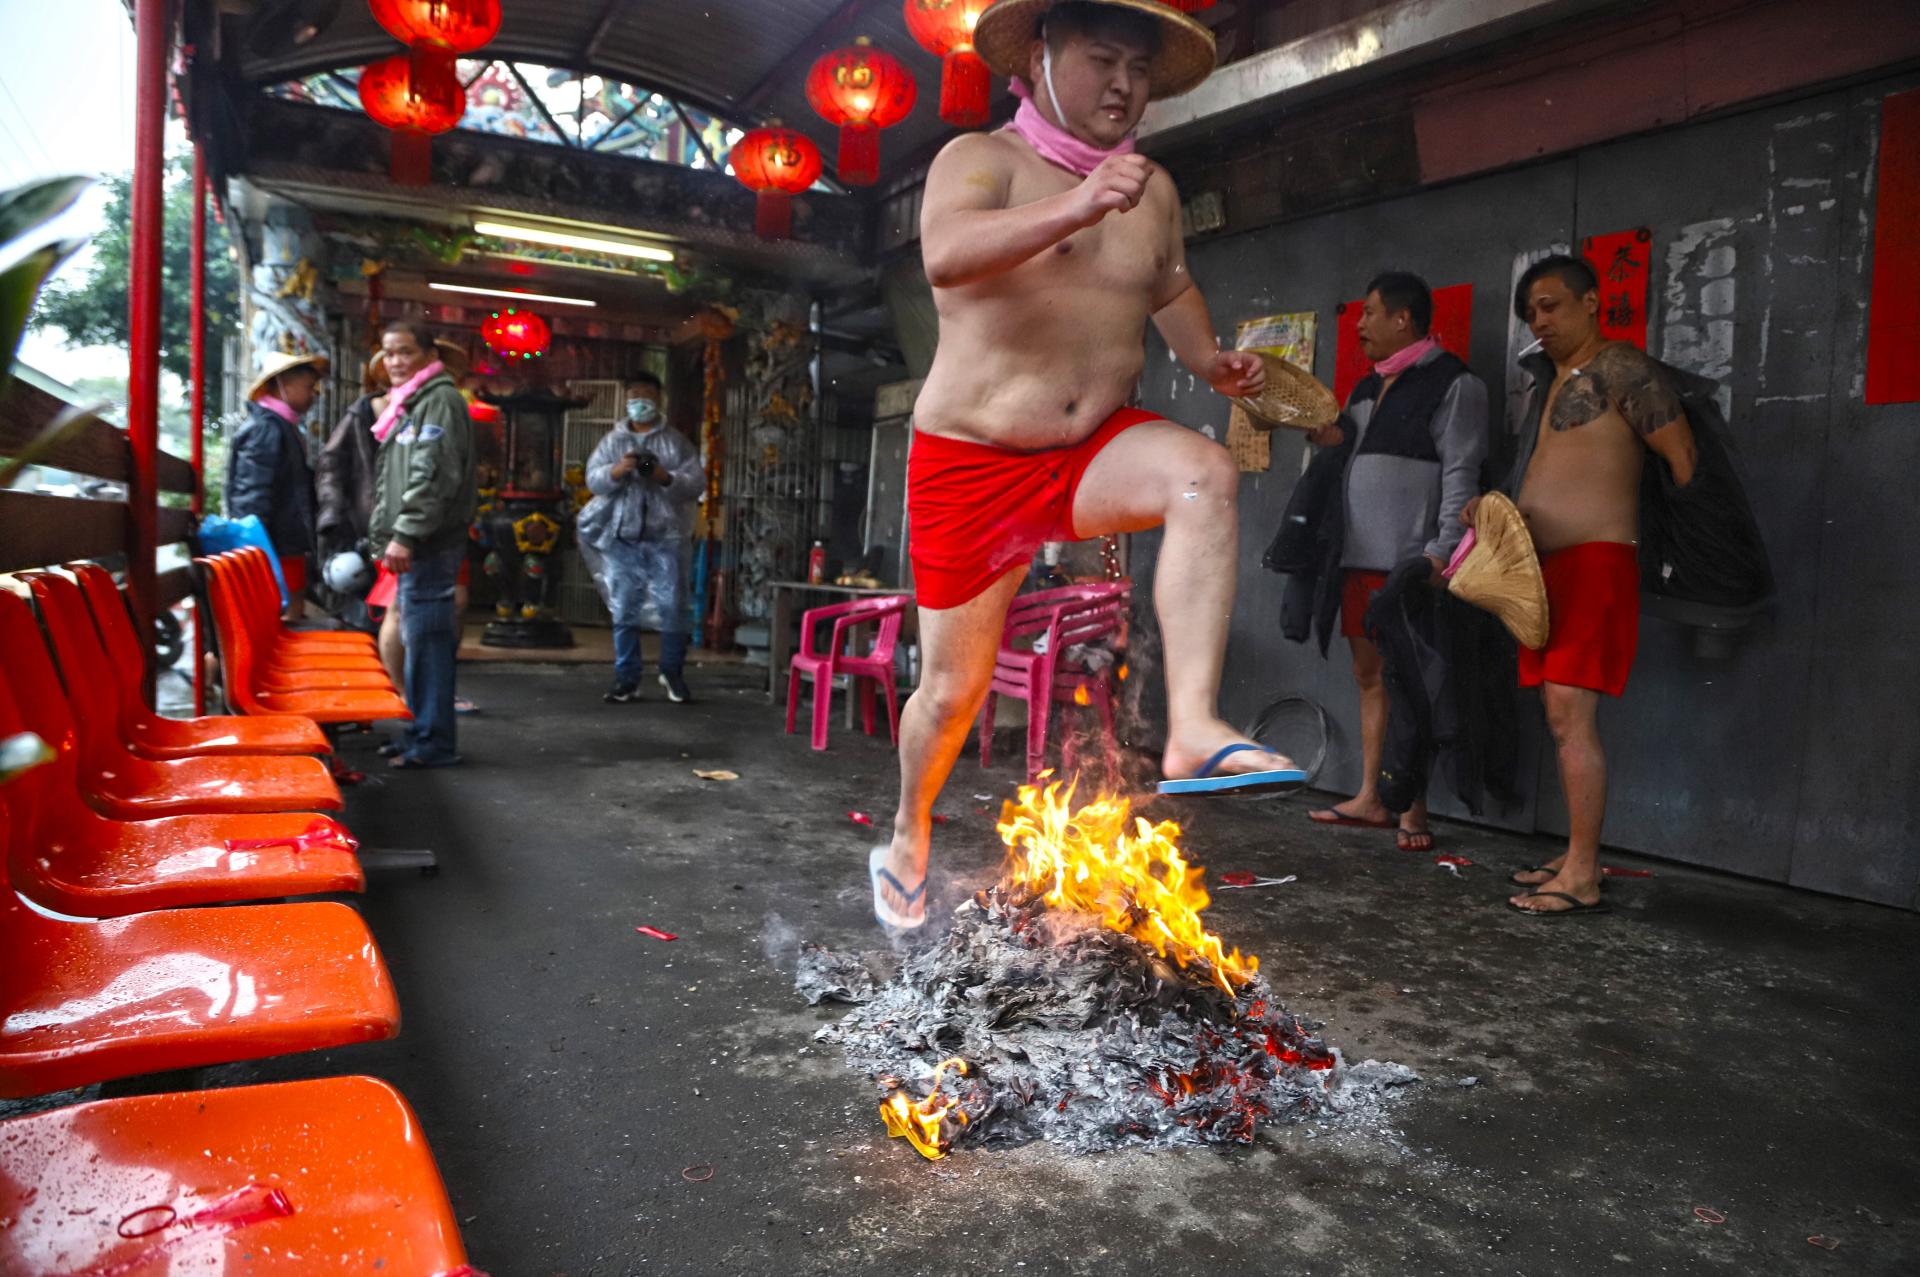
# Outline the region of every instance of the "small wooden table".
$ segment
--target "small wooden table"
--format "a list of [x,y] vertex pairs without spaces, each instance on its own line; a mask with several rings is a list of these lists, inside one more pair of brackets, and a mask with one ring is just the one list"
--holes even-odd
[[[803,581],[776,581],[769,583],[772,597],[769,625],[769,699],[776,704],[783,703],[793,648],[790,636],[794,621],[794,604],[797,597],[809,594],[841,598],[894,597],[911,592],[895,588],[870,588],[808,583]],[[901,641],[910,641],[917,633],[917,612],[909,606],[902,625]],[[853,698],[848,697],[849,724],[851,720]]]

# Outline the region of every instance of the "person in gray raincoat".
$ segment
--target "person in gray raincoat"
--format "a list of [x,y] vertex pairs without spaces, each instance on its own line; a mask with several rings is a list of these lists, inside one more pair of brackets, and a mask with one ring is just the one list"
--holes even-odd
[[662,634],[659,679],[674,704],[691,699],[683,672],[689,637],[687,578],[695,505],[706,485],[697,446],[665,422],[661,412],[661,382],[651,374],[639,373],[626,383],[626,418],[598,443],[587,464],[587,484],[594,497],[579,515],[576,531],[614,620],[615,682],[603,699],[614,704],[638,700],[643,668],[640,633],[649,628]]

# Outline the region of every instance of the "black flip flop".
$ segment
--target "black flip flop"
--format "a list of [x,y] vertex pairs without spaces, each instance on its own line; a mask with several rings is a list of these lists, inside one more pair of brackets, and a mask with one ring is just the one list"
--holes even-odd
[[[1415,854],[1425,854],[1439,851],[1440,846],[1437,837],[1431,830],[1419,831],[1407,830],[1395,827],[1397,850]],[[1407,846],[1405,841],[1422,836],[1428,840],[1428,846],[1419,848]]]
[[1570,908],[1559,910],[1533,910],[1514,903],[1511,899],[1507,901],[1508,907],[1516,912],[1537,918],[1554,918],[1585,914],[1611,913],[1611,906],[1604,901],[1587,904],[1567,892],[1536,892],[1529,894],[1561,899],[1569,903]]
[[[1541,865],[1521,867],[1515,870],[1508,880],[1511,885],[1530,889],[1534,889],[1545,884],[1522,882],[1515,875],[1525,872],[1543,872],[1553,875],[1558,873],[1549,866]],[[1609,886],[1607,879],[1603,877],[1600,883],[1600,890],[1605,892]]]

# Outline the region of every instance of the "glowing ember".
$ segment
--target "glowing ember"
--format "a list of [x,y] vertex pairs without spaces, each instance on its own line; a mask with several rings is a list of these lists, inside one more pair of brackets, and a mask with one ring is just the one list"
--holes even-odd
[[[889,1137],[905,1137],[927,1160],[939,1160],[945,1156],[954,1134],[967,1125],[969,1118],[957,1106],[957,1101],[943,1096],[941,1092],[942,1079],[950,1067],[963,1077],[970,1070],[963,1059],[952,1057],[941,1062],[936,1068],[928,1096],[918,1101],[909,1100],[904,1092],[896,1090],[879,1106]],[[944,1129],[950,1121],[956,1128],[952,1135]]]
[[1206,929],[1199,916],[1209,902],[1199,867],[1190,864],[1178,848],[1179,826],[1170,820],[1154,824],[1132,815],[1128,799],[1105,794],[1076,809],[1073,804],[1076,782],[1021,786],[1017,799],[1006,804],[997,828],[1010,853],[1009,881],[1041,895],[1050,907],[1095,915],[1110,929],[1142,941],[1183,968],[1198,964],[1206,968],[1207,978],[1229,996],[1257,972],[1258,958],[1225,948],[1220,939]]

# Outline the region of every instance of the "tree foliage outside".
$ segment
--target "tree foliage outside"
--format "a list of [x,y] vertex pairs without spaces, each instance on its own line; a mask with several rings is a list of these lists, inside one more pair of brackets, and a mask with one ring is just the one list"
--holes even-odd
[[[105,229],[93,241],[94,253],[85,278],[77,283],[57,281],[44,290],[30,322],[34,328],[58,328],[72,345],[108,345],[130,350],[129,307],[131,252],[131,174],[123,174],[105,179],[109,195]],[[186,384],[190,376],[192,184],[190,162],[183,156],[169,159],[164,198],[163,285],[161,311],[161,365]],[[235,330],[239,321],[238,270],[230,250],[226,228],[210,216],[207,230],[205,384],[209,404],[217,406],[224,354],[222,336]]]

